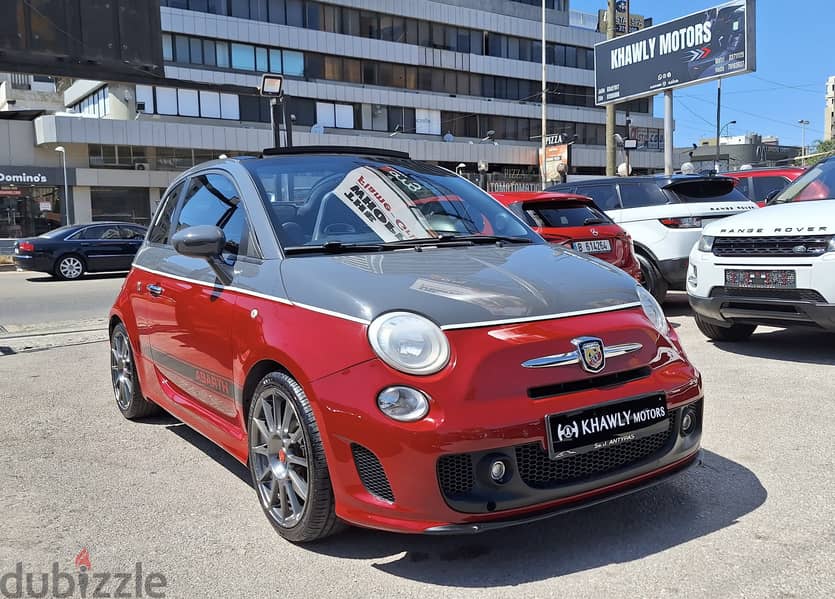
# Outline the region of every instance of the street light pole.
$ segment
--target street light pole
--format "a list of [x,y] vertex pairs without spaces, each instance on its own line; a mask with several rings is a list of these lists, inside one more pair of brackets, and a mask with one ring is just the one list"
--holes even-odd
[[805,168],[805,158],[807,152],[805,142],[805,127],[810,124],[810,121],[802,119],[797,122],[801,125],[802,133],[802,140],[801,161],[802,161],[801,165]]
[[543,191],[547,184],[546,161],[547,107],[546,103],[547,99],[547,79],[546,56],[546,1],[542,0],[541,47],[541,145],[540,150],[541,184]]
[[66,149],[62,146],[56,146],[55,151],[60,153],[62,158],[64,191],[64,198],[67,214],[67,224],[72,226],[73,222],[72,214],[74,211],[74,207],[71,207],[69,198],[66,163]]

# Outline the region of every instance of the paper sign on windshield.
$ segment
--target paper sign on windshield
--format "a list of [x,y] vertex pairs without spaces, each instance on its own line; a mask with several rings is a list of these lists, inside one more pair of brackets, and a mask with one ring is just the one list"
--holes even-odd
[[432,237],[437,237],[425,223],[419,210],[412,201],[389,181],[378,174],[374,169],[367,167],[358,167],[347,174],[332,192],[354,212],[385,242]]

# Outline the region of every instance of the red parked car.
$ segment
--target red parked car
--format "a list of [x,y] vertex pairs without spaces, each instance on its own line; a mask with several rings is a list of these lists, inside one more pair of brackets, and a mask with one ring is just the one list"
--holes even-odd
[[559,243],[580,252],[587,253],[606,261],[624,270],[638,281],[642,281],[640,266],[635,256],[633,244],[629,234],[598,208],[591,198],[577,194],[550,192],[509,192],[492,194],[494,198],[509,208],[544,238],[553,243]]
[[760,207],[764,207],[769,199],[775,196],[792,182],[805,172],[806,168],[786,166],[788,167],[770,167],[744,170],[722,173],[722,175],[734,178],[738,181],[736,189],[740,191]]
[[392,531],[419,533],[469,533],[531,521],[645,488],[696,463],[700,448],[703,397],[701,380],[655,299],[622,270],[545,242],[520,220],[472,183],[438,166],[413,161],[404,153],[360,148],[315,147],[265,151],[263,158],[239,157],[204,163],[180,175],[166,192],[110,314],[111,372],[117,407],[130,420],[163,408],[249,466],[254,490],[268,520],[284,538],[296,542],[312,541],[337,531],[342,522]]

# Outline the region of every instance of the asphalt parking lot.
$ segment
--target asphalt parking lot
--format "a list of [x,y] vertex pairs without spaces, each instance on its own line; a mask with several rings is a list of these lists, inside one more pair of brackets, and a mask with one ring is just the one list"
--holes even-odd
[[144,573],[163,574],[165,597],[308,596],[396,597],[457,596],[596,597],[832,597],[835,593],[835,478],[834,468],[835,335],[812,331],[763,330],[745,344],[711,344],[697,332],[684,297],[677,294],[665,307],[693,361],[703,372],[706,395],[703,463],[673,481],[613,502],[527,526],[466,537],[419,537],[355,529],[311,546],[294,546],[278,538],[262,514],[244,467],[179,422],[166,416],[135,424],[120,417],[110,391],[107,344],[94,334],[71,344],[32,346],[0,358],[0,436],[4,444],[0,472],[0,575],[14,571],[18,561],[25,572],[49,572],[56,561],[61,571],[78,573],[73,559],[87,548],[92,572],[133,572],[140,561]]

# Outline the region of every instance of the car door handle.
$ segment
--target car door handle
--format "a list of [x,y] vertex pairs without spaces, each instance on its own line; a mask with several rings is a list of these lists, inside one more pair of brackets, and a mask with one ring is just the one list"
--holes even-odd
[[152,296],[157,297],[161,296],[163,292],[163,288],[159,285],[153,284],[148,284],[146,287],[147,290]]

